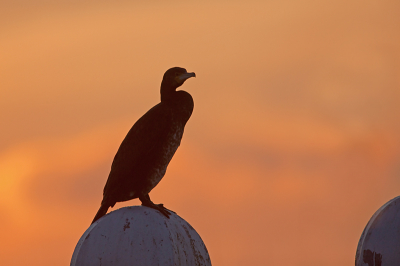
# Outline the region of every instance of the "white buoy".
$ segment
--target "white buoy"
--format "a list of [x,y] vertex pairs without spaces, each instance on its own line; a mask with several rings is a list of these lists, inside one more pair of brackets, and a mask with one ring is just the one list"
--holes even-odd
[[369,221],[364,230],[359,241],[357,248],[355,266],[396,266],[400,265],[400,196],[389,201],[376,211]]
[[139,206],[132,206],[119,209],[104,216],[90,226],[82,236],[75,248],[70,265],[73,266],[150,266],[156,265],[165,266],[211,266],[210,258],[207,250],[202,240],[195,230],[184,220],[174,213],[171,214],[169,219],[156,210],[147,207]]

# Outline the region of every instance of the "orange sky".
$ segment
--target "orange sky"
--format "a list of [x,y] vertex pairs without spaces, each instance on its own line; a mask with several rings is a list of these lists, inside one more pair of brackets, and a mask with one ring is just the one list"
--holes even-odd
[[[163,180],[151,193],[154,202],[163,203],[193,225],[203,239],[209,251],[213,265],[327,265],[353,265],[358,238],[368,220],[379,207],[400,193],[400,1],[303,1],[157,1],[142,3],[138,1],[27,1],[21,0],[12,2],[0,1],[0,223],[3,232],[0,243],[0,256],[4,265],[68,265],[75,245],[92,220],[100,204],[102,192],[113,157],[126,133],[138,118],[159,101],[159,88],[164,70],[178,65],[196,73],[197,78],[187,81],[182,88],[191,93],[195,101],[195,110],[187,125],[182,144],[171,163]],[[137,199],[127,204],[140,204]]]

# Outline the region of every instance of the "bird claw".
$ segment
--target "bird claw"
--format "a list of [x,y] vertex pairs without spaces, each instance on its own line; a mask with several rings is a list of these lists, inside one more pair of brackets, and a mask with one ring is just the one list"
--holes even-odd
[[171,212],[175,214],[177,213],[169,209],[165,208],[163,204],[155,204],[159,206],[158,207],[162,208],[164,210],[170,214],[171,214]]
[[143,206],[145,206],[155,209],[159,211],[165,216],[169,219],[169,217],[171,214],[171,212],[176,213],[172,211],[166,208],[165,208],[163,204],[144,204],[142,203]]
[[158,210],[169,219],[169,215],[171,215],[171,213],[165,208],[159,208]]

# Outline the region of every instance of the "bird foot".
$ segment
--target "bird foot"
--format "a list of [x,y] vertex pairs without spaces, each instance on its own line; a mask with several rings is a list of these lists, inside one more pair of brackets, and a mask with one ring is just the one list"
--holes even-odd
[[148,194],[147,195],[143,195],[139,196],[140,201],[142,202],[142,206],[146,206],[157,210],[161,212],[162,214],[168,218],[169,218],[169,215],[171,215],[171,212],[176,213],[172,211],[166,208],[165,208],[163,204],[154,204],[151,200]]
[[163,204],[155,204],[151,202],[152,203],[148,202],[143,203],[142,201],[142,206],[150,207],[151,208],[155,209],[159,211],[165,216],[168,218],[169,218],[169,217],[173,211],[170,210],[164,207]]
[[176,214],[177,213],[167,208],[165,208],[163,204],[156,204],[156,205],[169,212],[170,214],[171,212]]

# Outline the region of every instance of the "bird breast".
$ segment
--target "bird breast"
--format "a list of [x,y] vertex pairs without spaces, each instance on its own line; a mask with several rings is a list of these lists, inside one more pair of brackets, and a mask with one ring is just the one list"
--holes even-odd
[[150,183],[147,189],[148,193],[158,184],[165,174],[167,167],[179,146],[180,144],[183,133],[183,126],[176,123],[171,127],[171,131],[167,135],[166,141],[162,144],[161,153],[159,157],[159,161],[152,174],[150,179]]

